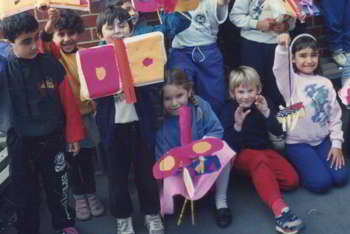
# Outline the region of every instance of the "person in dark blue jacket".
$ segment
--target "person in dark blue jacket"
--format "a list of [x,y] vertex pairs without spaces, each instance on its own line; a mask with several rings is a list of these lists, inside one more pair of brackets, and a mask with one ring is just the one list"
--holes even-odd
[[[157,184],[152,174],[152,167],[154,162],[155,114],[149,93],[149,86],[135,88],[137,100],[136,104],[131,104],[127,103],[124,96],[124,91],[113,96],[96,99],[97,108],[96,111],[96,120],[100,131],[101,139],[108,165],[109,194],[111,214],[116,218],[117,228],[117,233],[134,233],[132,221],[132,203],[128,188],[128,176],[132,163],[135,173],[135,177],[136,187],[138,191],[141,210],[145,215],[145,224],[150,234],[160,234],[164,233],[164,228],[159,214],[160,206]],[[127,10],[119,7],[109,7],[97,17],[97,32],[101,39],[109,42],[113,38],[124,38],[130,36],[133,30],[133,24]],[[114,24],[115,20],[119,23]]]

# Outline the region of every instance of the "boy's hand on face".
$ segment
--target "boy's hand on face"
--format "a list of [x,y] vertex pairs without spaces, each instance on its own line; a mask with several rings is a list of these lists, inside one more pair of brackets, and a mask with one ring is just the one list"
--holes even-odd
[[78,154],[80,150],[80,146],[79,142],[74,142],[72,143],[68,143],[68,152],[69,152],[73,153],[73,157],[74,156]]
[[270,114],[270,110],[267,103],[266,99],[261,95],[257,95],[256,98],[255,105],[258,110],[266,117],[264,118],[268,118]]
[[331,163],[330,167],[335,169],[336,170],[340,169],[345,166],[345,162],[343,154],[341,149],[337,148],[331,148],[328,155],[327,160],[328,161],[332,160],[331,161]]
[[288,33],[284,33],[277,36],[277,43],[283,47],[285,48],[289,48],[288,47],[290,41],[290,37]]
[[287,22],[280,22],[282,23],[277,23],[272,26],[271,29],[273,31],[277,33],[283,33],[288,31],[289,26]]
[[242,130],[242,126],[244,121],[246,117],[251,111],[250,109],[246,110],[244,110],[245,108],[243,106],[239,105],[234,114],[234,127],[237,132],[238,130],[238,132]]
[[45,26],[45,32],[50,34],[54,32],[55,28],[55,24],[56,24],[60,17],[60,13],[58,9],[56,8],[49,8],[48,11],[48,20]]

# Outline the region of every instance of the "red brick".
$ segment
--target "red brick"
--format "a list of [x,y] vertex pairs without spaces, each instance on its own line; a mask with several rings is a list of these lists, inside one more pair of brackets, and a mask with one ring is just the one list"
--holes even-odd
[[85,27],[95,27],[96,25],[96,21],[97,15],[85,15],[83,16],[82,17],[82,18],[84,22]]
[[80,41],[88,41],[92,40],[91,34],[91,30],[90,29],[86,29],[80,36]]
[[97,37],[97,32],[96,28],[92,28],[94,29],[91,29],[92,36],[92,40],[99,40],[98,35]]
[[104,1],[94,1],[96,2],[92,2],[90,5],[91,14],[92,13],[99,13],[103,10],[104,6]]

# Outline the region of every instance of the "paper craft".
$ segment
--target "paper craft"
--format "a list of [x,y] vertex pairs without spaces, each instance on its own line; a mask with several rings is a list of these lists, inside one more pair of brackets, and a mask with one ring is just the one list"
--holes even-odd
[[[122,41],[117,41],[113,44],[100,46],[79,50],[77,53],[77,62],[81,87],[81,95],[82,99],[87,100],[113,95],[122,89],[124,91],[127,102],[132,103],[136,102],[136,98],[132,91],[133,87],[147,85],[164,81],[164,66],[166,62],[166,54],[164,44],[164,35],[160,32],[155,32],[125,39]],[[131,88],[127,81],[131,78]]]
[[313,0],[299,0],[299,4],[302,11],[304,12],[305,16],[316,16],[320,15],[320,11],[318,7],[314,4]]
[[280,107],[281,110],[277,113],[276,117],[278,121],[282,124],[282,127],[283,131],[290,131],[294,129],[299,118],[303,118],[305,115],[304,105],[300,102],[290,106],[283,108],[285,107]]
[[80,82],[81,86],[80,94],[82,100],[89,100],[112,95],[116,94],[121,88],[121,82],[116,61],[116,56],[113,45],[106,45],[104,46],[100,46],[94,47],[87,49],[82,49],[77,52],[76,57]]
[[222,149],[224,145],[223,141],[217,138],[207,138],[198,140],[186,145],[173,148],[156,162],[153,167],[153,176],[157,179],[161,179],[176,174],[178,168],[186,167],[192,164],[192,160],[202,156],[206,156],[215,155],[215,151],[216,152]]
[[88,0],[1,0],[0,3],[0,18],[2,18],[20,13],[29,10],[37,8],[38,9],[42,9],[44,10],[50,7],[59,8],[67,8],[76,10],[89,11],[90,11],[90,1]]
[[262,19],[266,18],[270,18],[274,19],[278,22],[284,22],[290,19],[291,18],[299,19],[300,21],[304,21],[305,16],[301,10],[297,0],[265,0],[263,4],[263,10],[261,15]]
[[184,12],[196,9],[198,7],[199,3],[200,0],[132,0],[132,3],[134,7],[137,11],[144,12],[154,12],[160,10],[158,9],[162,9],[166,12],[168,12],[179,11]]
[[[209,190],[215,182],[222,170],[233,158],[236,154],[225,142],[219,139],[213,138],[207,138],[200,141],[215,139],[215,141],[220,141],[223,145],[216,151],[210,154],[217,156],[220,162],[221,167],[217,170],[211,173],[208,173],[197,176],[191,176],[189,172],[189,174],[193,185],[193,189],[191,188],[192,186],[188,181],[184,181],[184,177],[175,175],[164,178],[163,182],[163,186],[162,193],[160,193],[161,203],[161,215],[174,213],[174,207],[173,196],[177,195],[181,195],[188,199],[192,201],[197,200],[203,197]],[[185,177],[189,177],[185,175]]]
[[338,92],[338,95],[342,102],[345,106],[349,107],[350,103],[350,80],[347,80],[343,86]]

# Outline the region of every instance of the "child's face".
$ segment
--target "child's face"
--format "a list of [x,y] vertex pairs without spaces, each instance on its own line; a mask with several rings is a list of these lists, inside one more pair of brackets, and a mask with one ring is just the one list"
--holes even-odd
[[298,72],[306,74],[313,74],[313,72],[317,69],[319,62],[319,53],[316,51],[310,48],[307,48],[297,51],[293,57],[292,61],[297,69]]
[[189,91],[185,89],[181,86],[175,85],[165,85],[163,88],[163,103],[165,111],[169,114],[174,115],[178,115],[178,111],[181,106],[184,106],[188,104],[188,101],[192,94],[191,90]]
[[137,22],[139,18],[139,14],[134,8],[131,2],[132,1],[128,1],[124,3],[123,3],[120,7],[128,11],[129,14],[132,18],[132,23],[135,25]]
[[128,22],[119,23],[117,22],[113,25],[108,25],[108,23],[104,24],[102,28],[103,41],[104,40],[108,42],[106,43],[110,43],[114,41],[113,40],[117,39],[121,39],[129,36],[130,34],[130,28]]
[[59,30],[55,31],[53,38],[53,40],[55,43],[55,44],[59,45],[62,50],[66,53],[70,53],[76,49],[77,48],[77,44],[79,40],[79,33],[63,29],[64,30]]
[[23,33],[18,36],[12,44],[13,44],[13,50],[17,58],[31,59],[34,58],[37,54],[37,48],[36,43],[39,38],[39,33],[37,29],[36,31],[27,33]]
[[233,90],[230,91],[232,96],[234,97],[238,104],[244,107],[248,108],[249,107],[255,102],[256,98],[260,91],[257,89],[256,85],[252,84],[241,84]]

